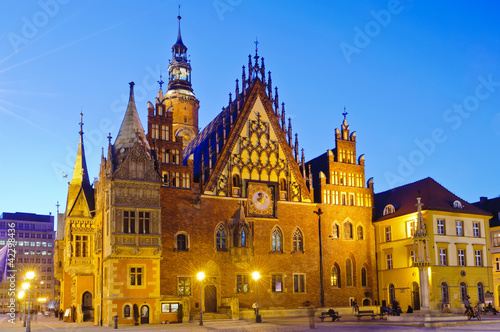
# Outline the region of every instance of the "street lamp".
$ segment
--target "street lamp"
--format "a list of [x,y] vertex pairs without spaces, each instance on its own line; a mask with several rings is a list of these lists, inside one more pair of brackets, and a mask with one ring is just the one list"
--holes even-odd
[[[26,283],[23,283],[22,287],[24,290],[28,290],[29,299],[28,302],[28,314],[27,321],[26,332],[31,332],[30,320],[31,316],[30,309],[31,296],[30,283],[28,282],[24,282]],[[36,274],[32,271],[30,271],[26,273],[26,278],[27,280],[31,280],[34,279],[35,275]]]
[[200,272],[197,274],[197,278],[200,282],[200,320],[199,325],[203,325],[203,319],[202,302],[202,291],[203,281],[205,277],[205,273],[204,272]]
[[[20,291],[18,294],[18,299],[21,300],[23,299],[25,295],[25,291],[23,290],[24,291]],[[21,310],[19,310],[20,316],[20,320],[22,320],[22,314]],[[21,309],[21,302],[19,302],[19,306]]]
[[252,273],[252,276],[255,282],[255,287],[256,301],[255,302],[256,306],[255,310],[256,318],[256,323],[261,323],[262,321],[262,319],[259,313],[258,300],[258,291],[257,282],[260,277],[260,273],[256,271]]

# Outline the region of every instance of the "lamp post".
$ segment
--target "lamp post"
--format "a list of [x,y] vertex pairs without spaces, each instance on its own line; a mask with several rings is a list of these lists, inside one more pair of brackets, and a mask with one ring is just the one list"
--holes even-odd
[[[25,291],[23,290],[24,291],[20,291],[18,294],[18,299],[21,300],[23,299],[25,295]],[[22,320],[22,314],[21,310],[19,310],[20,316],[20,320]],[[19,306],[21,309],[21,303],[19,300]]]
[[258,298],[258,291],[257,282],[260,277],[260,273],[256,271],[252,273],[252,276],[255,282],[255,286],[256,302],[255,315],[256,313],[256,323],[261,323],[262,321],[262,319],[259,313]]
[[[30,309],[31,295],[30,284],[29,282],[25,282],[22,286],[24,290],[28,290],[29,299],[28,302],[28,314],[27,321],[26,332],[31,332],[30,320],[31,316]],[[36,274],[32,271],[30,271],[26,273],[26,278],[27,280],[31,280],[34,279],[35,275]]]
[[203,318],[202,301],[203,297],[202,299],[203,291],[202,293],[203,287],[203,281],[205,277],[205,273],[204,272],[200,272],[197,274],[197,278],[200,282],[200,320],[199,325],[203,325]]

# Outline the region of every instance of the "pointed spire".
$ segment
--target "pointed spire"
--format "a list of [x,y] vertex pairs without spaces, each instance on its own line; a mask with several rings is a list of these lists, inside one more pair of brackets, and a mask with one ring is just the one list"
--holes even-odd
[[86,163],[84,147],[83,134],[83,113],[80,113],[80,117],[81,119],[79,123],[80,127],[79,136],[80,134],[79,143],[72,179],[70,185],[82,186],[82,185],[86,184],[90,185]]
[[182,41],[181,32],[180,23],[181,19],[180,12],[180,6],[179,4],[179,9],[177,18],[178,20],[178,32],[177,41],[175,45],[184,45]]
[[133,88],[135,84],[134,82],[130,82],[130,88],[129,103],[117,137],[114,144],[114,150],[117,154],[131,148],[138,142],[143,146],[149,155],[150,148],[136,108]]
[[285,129],[285,104],[283,101],[282,105],[281,120],[281,126],[284,131]]
[[304,150],[302,147],[301,152],[301,162],[303,174],[304,179],[306,179],[306,174],[305,159]]

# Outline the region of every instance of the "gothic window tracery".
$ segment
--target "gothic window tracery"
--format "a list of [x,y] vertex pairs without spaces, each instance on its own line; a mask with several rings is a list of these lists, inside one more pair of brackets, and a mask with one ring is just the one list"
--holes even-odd
[[292,238],[293,244],[293,251],[295,252],[299,252],[303,251],[303,237],[302,233],[299,228],[296,228],[293,233],[293,240]]
[[274,227],[273,231],[272,232],[272,251],[275,252],[282,252],[282,234],[281,230],[277,227]]
[[217,228],[216,233],[216,249],[219,251],[223,251],[227,249],[227,244],[226,239],[227,241],[226,234],[226,230],[223,224],[221,223],[220,223]]

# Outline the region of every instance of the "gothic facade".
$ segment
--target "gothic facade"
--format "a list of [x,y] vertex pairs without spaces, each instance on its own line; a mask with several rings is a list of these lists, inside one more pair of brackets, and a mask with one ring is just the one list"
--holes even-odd
[[[199,104],[191,85],[191,68],[181,36],[179,27],[178,38],[172,49],[167,90],[163,92],[162,81],[157,97],[147,105],[148,122],[146,134],[139,119],[131,82],[129,103],[119,132],[113,144],[110,136],[107,156],[102,155],[98,181],[90,186],[85,158],[82,129],[72,182],[69,187],[63,238],[56,241],[56,274],[61,283],[61,309],[70,309],[68,318],[77,321],[94,320],[95,324],[112,325],[114,315],[118,316],[119,324],[134,324],[136,311],[141,324],[196,318],[200,309],[212,317],[238,318],[253,314],[252,305],[257,299],[262,315],[283,314],[284,310],[297,310],[310,303],[316,307],[347,306],[355,299],[361,304],[372,305],[378,301],[376,275],[374,230],[372,226],[373,182],[364,178],[364,157],[356,155],[356,134],[350,132],[345,115],[341,127],[334,132],[335,147],[306,163],[303,150],[299,151],[298,135],[293,133],[290,119],[286,120],[284,103],[279,104],[278,89],[272,85],[271,73],[266,71],[263,57],[250,55],[227,105],[202,131],[197,130]],[[205,279],[197,280],[198,272],[204,272]],[[260,279],[252,279],[253,272],[259,272]]]

